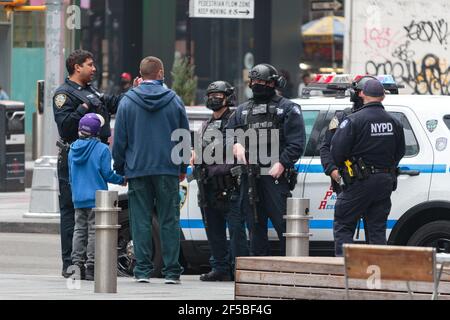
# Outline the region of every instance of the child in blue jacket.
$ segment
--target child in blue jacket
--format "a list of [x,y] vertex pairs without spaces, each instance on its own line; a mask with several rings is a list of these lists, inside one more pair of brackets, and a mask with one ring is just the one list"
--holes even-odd
[[95,214],[92,209],[95,207],[95,195],[97,190],[108,190],[107,183],[123,185],[127,184],[124,177],[116,174],[111,168],[111,154],[107,145],[102,143],[98,137],[100,130],[104,123],[104,119],[100,115],[93,113],[88,113],[80,119],[78,131],[79,138],[71,145],[68,158],[69,164],[69,174],[72,193],[72,198],[75,210],[75,225],[73,237],[73,247],[71,256],[73,264],[79,267],[80,271],[81,279],[94,280],[95,236]]

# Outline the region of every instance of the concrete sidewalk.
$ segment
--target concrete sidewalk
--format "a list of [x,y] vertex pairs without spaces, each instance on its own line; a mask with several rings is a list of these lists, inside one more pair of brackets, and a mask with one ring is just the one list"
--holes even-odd
[[234,282],[203,282],[198,280],[198,275],[181,275],[181,285],[170,285],[164,284],[164,279],[158,279],[152,278],[150,283],[140,283],[134,282],[132,278],[118,278],[116,294],[102,294],[94,293],[94,282],[82,281],[77,282],[81,285],[77,288],[77,283],[69,279],[65,279],[60,276],[36,275],[12,274],[0,274],[0,300],[26,300],[30,299],[49,300],[98,300],[102,299],[133,300],[230,300],[234,299]]
[[31,189],[26,189],[24,192],[0,193],[0,233],[38,233],[55,234],[59,233],[59,218],[24,218],[23,215],[28,212],[31,193]]

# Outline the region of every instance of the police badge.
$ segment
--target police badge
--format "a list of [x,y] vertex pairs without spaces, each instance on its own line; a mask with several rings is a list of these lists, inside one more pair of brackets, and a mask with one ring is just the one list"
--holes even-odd
[[65,94],[59,94],[54,98],[54,102],[57,107],[57,108],[61,108],[65,103],[67,99],[67,98]]
[[432,132],[436,129],[438,122],[438,120],[432,119],[434,120],[429,120],[426,122],[426,126],[428,130],[431,133]]

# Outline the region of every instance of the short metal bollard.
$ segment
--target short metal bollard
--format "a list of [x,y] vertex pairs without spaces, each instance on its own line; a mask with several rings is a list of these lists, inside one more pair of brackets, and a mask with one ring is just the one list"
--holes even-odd
[[309,238],[311,234],[309,232],[309,221],[312,217],[309,216],[309,206],[310,202],[309,199],[293,198],[287,198],[287,215],[283,218],[287,220],[286,222],[286,231],[283,235],[286,239],[286,256],[309,256]]
[[118,231],[120,227],[118,224],[118,213],[122,210],[118,206],[118,191],[110,191],[96,190],[96,208],[93,209],[95,213],[95,228],[96,232],[95,237],[95,293],[117,293],[117,253]]

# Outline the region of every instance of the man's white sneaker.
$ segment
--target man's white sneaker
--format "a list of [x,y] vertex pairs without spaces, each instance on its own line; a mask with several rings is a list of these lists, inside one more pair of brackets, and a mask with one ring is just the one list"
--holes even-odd
[[181,283],[180,279],[165,279],[165,284],[181,284]]
[[140,283],[150,283],[150,278],[134,278],[134,281]]

